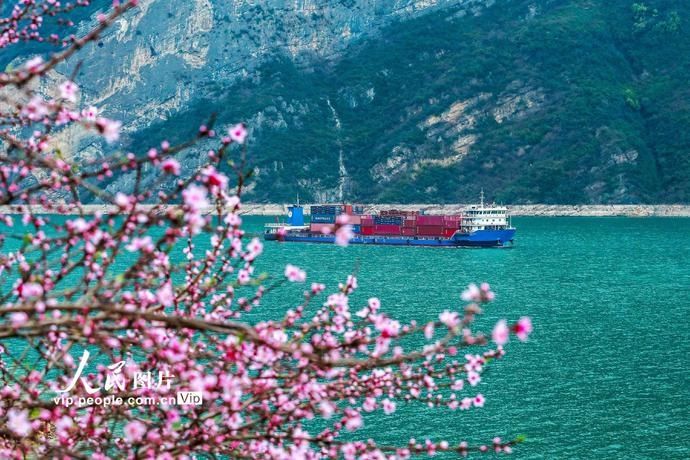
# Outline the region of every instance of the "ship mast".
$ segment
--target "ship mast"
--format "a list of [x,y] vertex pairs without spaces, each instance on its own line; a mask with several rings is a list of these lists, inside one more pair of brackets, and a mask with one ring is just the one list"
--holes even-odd
[[480,194],[480,204],[481,208],[484,208],[484,192],[482,187]]

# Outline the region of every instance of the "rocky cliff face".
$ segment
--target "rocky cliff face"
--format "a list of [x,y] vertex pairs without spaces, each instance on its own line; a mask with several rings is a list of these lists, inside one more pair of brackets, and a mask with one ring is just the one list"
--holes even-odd
[[[54,78],[69,75],[77,62],[83,61],[83,72],[79,79],[83,92],[82,104],[98,106],[111,117],[123,120],[125,133],[134,135],[149,127],[184,114],[186,110],[208,97],[210,86],[232,92],[233,86],[242,81],[260,82],[263,76],[258,70],[262,64],[282,58],[306,72],[337,61],[351,43],[375,36],[382,28],[394,21],[403,21],[431,11],[459,5],[476,14],[492,1],[460,0],[393,0],[389,1],[337,0],[327,2],[310,0],[193,0],[186,2],[167,0],[141,0],[138,9],[117,21],[109,32],[94,46],[87,49],[70,63],[60,68]],[[301,102],[278,96],[271,105],[240,113],[237,119],[247,120],[256,131],[264,129],[286,129],[310,108]],[[87,158],[101,155],[103,146],[85,132],[76,130],[61,133],[58,142],[63,151]],[[340,178],[333,187],[310,187],[315,196],[325,200],[343,196],[349,181],[341,147],[338,162],[334,167]],[[337,113],[330,104],[330,116],[324,122],[339,130]],[[125,187],[131,178],[124,176],[112,184],[112,188]],[[187,120],[192,125],[203,123],[203,117]],[[93,18],[80,26],[84,32],[93,22]],[[195,166],[193,158],[186,158],[187,167]],[[328,94],[317,96],[328,100]],[[373,87],[368,97],[374,97]],[[281,167],[275,162],[274,169]]]
[[[212,112],[217,114],[219,126],[244,119],[251,128],[250,160],[256,177],[247,197],[257,201],[291,200],[296,194],[313,201],[357,200],[369,202],[463,202],[473,199],[482,187],[494,198],[512,202],[617,203],[690,201],[689,164],[682,160],[690,141],[685,135],[672,141],[659,134],[672,132],[677,121],[689,118],[690,108],[683,101],[683,65],[670,56],[686,48],[688,31],[675,26],[671,19],[690,17],[690,6],[669,7],[662,1],[641,24],[629,1],[491,0],[334,0],[329,2],[309,0],[141,0],[139,9],[121,19],[102,40],[77,57],[84,62],[78,80],[83,88],[83,103],[100,106],[107,116],[123,120],[125,128],[121,148],[142,151],[166,138],[174,141],[190,137]],[[64,152],[86,158],[101,156],[104,146],[90,135],[76,130],[61,133],[58,142]],[[204,151],[204,145],[180,158],[185,168],[195,167]],[[125,174],[109,184],[113,190],[126,188],[133,179]],[[77,63],[76,59],[57,70],[67,76]]]
[[[222,0],[192,0],[188,2],[169,0],[141,0],[137,9],[115,23],[112,29],[96,46],[85,51],[74,60],[83,60],[88,73],[81,78],[86,94],[85,103],[97,105],[116,117],[126,120],[126,130],[135,132],[159,120],[164,120],[204,96],[203,89],[210,84],[225,84],[229,90],[238,80],[261,78],[255,71],[262,64],[275,58],[287,58],[303,68],[323,65],[324,61],[337,59],[350,43],[376,33],[389,22],[404,19],[451,4],[478,2],[449,0],[401,0],[381,2],[364,0],[342,0],[327,2],[308,0]],[[66,75],[72,69],[69,64],[59,70]],[[81,27],[85,31],[92,22],[86,21]]]

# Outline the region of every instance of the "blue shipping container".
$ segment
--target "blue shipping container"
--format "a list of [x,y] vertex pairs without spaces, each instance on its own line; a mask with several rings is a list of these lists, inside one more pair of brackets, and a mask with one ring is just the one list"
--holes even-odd
[[312,214],[311,218],[311,222],[314,223],[335,223],[336,218],[336,214],[315,214],[317,215]]
[[374,219],[375,224],[386,225],[398,225],[402,224],[403,220],[403,218],[398,216],[376,216]]

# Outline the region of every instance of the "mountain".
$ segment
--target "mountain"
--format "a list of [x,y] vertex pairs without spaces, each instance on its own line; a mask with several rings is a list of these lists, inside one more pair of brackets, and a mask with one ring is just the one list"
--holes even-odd
[[[122,119],[128,128],[120,147],[142,151],[164,139],[185,140],[214,112],[221,127],[243,119],[251,129],[248,157],[256,178],[245,198],[254,201],[289,201],[297,195],[312,201],[409,202],[465,202],[475,200],[482,187],[492,199],[513,203],[690,203],[690,22],[690,4],[679,0],[502,0],[292,1],[196,0],[188,2],[149,0],[121,21],[99,42],[79,56],[82,66],[77,80],[84,89],[83,103],[101,106],[107,116]],[[77,130],[60,134],[62,150],[84,158],[98,157],[105,147],[97,140]],[[202,145],[180,158],[186,168],[197,166],[206,148]],[[109,184],[112,190],[124,189],[134,179],[124,174]],[[67,76],[78,63],[76,59],[58,70]]]

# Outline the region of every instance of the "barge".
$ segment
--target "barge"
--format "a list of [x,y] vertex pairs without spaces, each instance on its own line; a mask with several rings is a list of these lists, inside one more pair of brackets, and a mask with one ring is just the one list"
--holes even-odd
[[421,211],[383,210],[376,214],[366,214],[361,206],[351,205],[315,205],[310,207],[310,222],[306,223],[304,209],[299,203],[288,207],[287,221],[265,224],[264,240],[273,241],[331,244],[336,241],[335,232],[344,225],[350,225],[353,236],[348,244],[367,244],[401,246],[452,247],[512,247],[516,231],[512,224],[507,207],[494,204],[485,205],[482,192],[480,203],[466,208],[458,215],[426,215]]

